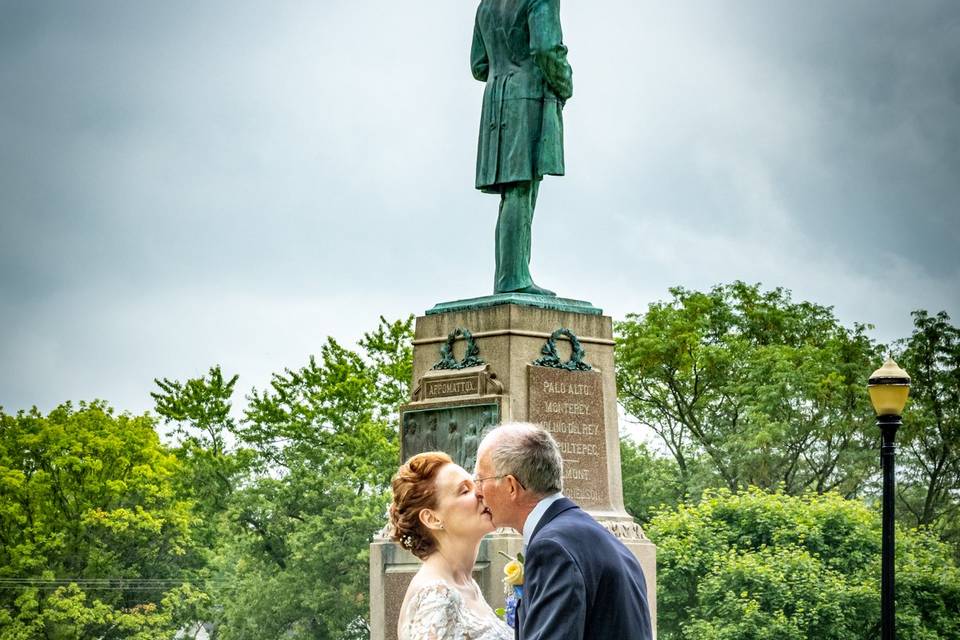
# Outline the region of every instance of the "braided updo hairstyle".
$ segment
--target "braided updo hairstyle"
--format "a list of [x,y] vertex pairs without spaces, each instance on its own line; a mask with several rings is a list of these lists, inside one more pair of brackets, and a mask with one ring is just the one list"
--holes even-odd
[[392,526],[392,539],[423,561],[438,548],[436,540],[431,533],[421,522],[419,517],[421,510],[437,508],[436,477],[440,468],[453,462],[450,456],[442,452],[426,452],[414,456],[401,466],[392,481],[393,498],[389,510],[390,522]]

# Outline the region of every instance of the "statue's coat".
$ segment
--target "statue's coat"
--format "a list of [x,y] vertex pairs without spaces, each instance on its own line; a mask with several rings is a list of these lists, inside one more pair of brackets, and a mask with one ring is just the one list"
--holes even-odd
[[558,0],[482,0],[477,12],[471,56],[473,77],[485,83],[478,148],[476,188],[489,192],[500,192],[499,186],[514,182],[538,180],[545,175],[564,175],[562,107],[572,94],[572,70],[566,59],[567,50],[562,41]]

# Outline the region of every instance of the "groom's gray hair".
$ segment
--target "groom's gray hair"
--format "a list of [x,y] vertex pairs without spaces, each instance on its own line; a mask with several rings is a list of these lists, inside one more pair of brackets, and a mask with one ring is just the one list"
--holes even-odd
[[513,475],[527,490],[540,495],[548,495],[562,491],[563,463],[559,446],[551,434],[537,424],[519,423],[506,423],[495,429],[489,434],[493,466],[497,475]]

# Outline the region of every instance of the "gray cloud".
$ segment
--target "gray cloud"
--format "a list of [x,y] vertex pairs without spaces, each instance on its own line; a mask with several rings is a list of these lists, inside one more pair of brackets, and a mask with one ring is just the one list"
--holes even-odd
[[[99,396],[136,411],[147,409],[152,377],[197,375],[215,362],[241,374],[241,385],[265,385],[271,371],[300,364],[329,334],[348,342],[374,326],[377,316],[417,313],[439,301],[489,292],[496,199],[472,191],[480,85],[470,78],[466,58],[475,4],[432,0],[407,5],[388,1],[132,3],[0,2],[0,313],[0,404],[10,409]],[[844,322],[873,322],[882,341],[907,334],[911,308],[947,309],[960,321],[960,213],[960,9],[951,2],[875,3],[664,3],[566,0],[562,10],[575,73],[575,96],[566,109],[568,177],[545,182],[535,228],[535,273],[543,284],[597,303],[617,318],[665,296],[668,286],[705,287],[737,278],[793,288],[796,297],[834,305]]]

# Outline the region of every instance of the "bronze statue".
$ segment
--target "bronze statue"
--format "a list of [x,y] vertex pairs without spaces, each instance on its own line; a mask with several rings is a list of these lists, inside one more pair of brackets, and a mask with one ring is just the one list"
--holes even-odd
[[572,70],[567,61],[567,48],[563,45],[558,0],[481,0],[476,17],[471,56],[473,77],[485,83],[478,147],[476,188],[484,192],[499,194],[501,198],[495,238],[496,267],[494,293],[514,292],[553,296],[553,292],[536,285],[530,275],[531,227],[540,182],[544,175],[564,175],[562,111],[564,104],[572,95]]

